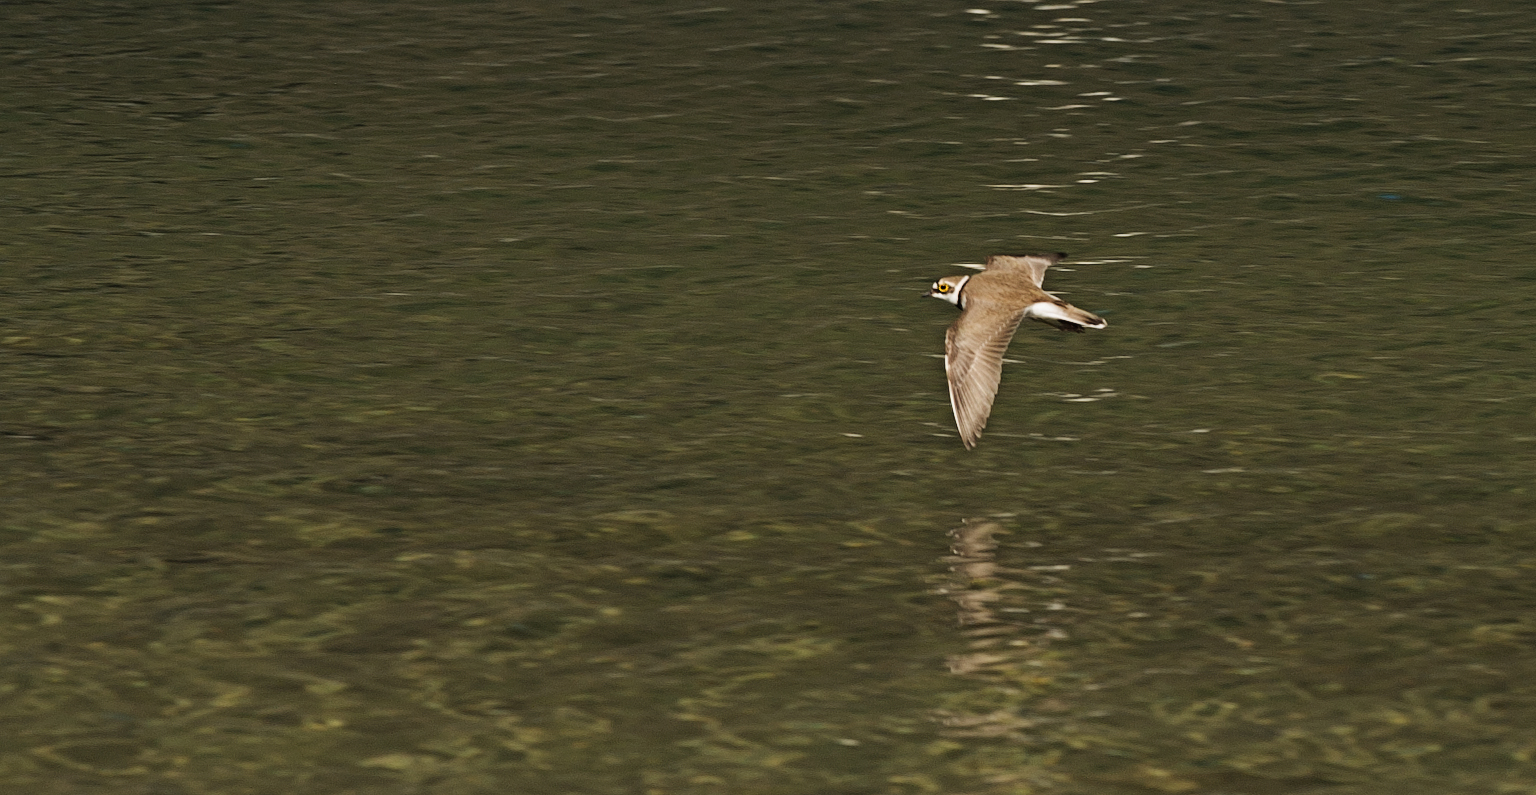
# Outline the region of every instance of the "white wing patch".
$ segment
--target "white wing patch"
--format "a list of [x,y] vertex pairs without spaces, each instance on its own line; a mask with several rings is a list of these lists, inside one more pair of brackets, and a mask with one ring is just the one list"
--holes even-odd
[[1057,303],[1041,301],[1030,305],[1025,308],[1025,317],[1050,321],[1065,321],[1075,323],[1081,322],[1070,315]]

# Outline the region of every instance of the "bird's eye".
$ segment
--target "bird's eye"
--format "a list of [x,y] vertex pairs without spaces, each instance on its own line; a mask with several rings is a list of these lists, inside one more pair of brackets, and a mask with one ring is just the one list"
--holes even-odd
[[951,285],[944,283],[936,283],[934,289],[936,292],[943,293],[948,293],[951,289]]

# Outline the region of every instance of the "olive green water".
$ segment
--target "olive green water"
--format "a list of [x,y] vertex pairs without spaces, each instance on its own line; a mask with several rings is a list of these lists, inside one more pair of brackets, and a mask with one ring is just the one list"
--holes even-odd
[[[3,513],[0,517],[0,782],[27,793],[732,794],[1536,793],[1536,268],[1534,15],[1523,2],[941,4],[892,2],[681,3],[8,3],[0,9],[0,215]],[[952,307],[918,298],[929,281],[992,253],[1062,250],[1075,255],[1046,285],[1111,322],[1088,336],[1022,329],[982,446],[968,453],[953,433],[938,359]]]

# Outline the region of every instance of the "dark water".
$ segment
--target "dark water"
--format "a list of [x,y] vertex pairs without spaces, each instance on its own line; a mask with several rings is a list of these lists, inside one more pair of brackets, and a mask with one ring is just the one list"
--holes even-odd
[[[1533,167],[1536,14],[1521,2],[943,4],[896,1],[713,6],[681,3],[10,3],[1,8],[0,247],[4,362],[0,782],[37,793],[773,793],[1536,793],[1536,369]],[[967,453],[953,434],[938,359],[952,307],[917,298],[929,281],[992,253],[1061,250],[1075,255],[1046,285],[1111,322],[1090,336],[1023,329],[982,446]]]

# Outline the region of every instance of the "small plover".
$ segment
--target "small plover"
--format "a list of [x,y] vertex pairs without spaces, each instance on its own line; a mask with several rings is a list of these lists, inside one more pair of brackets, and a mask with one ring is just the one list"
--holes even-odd
[[1103,318],[1075,307],[1041,289],[1045,271],[1067,255],[1063,254],[1034,254],[1018,256],[990,255],[983,270],[976,274],[944,277],[935,282],[926,296],[946,300],[963,310],[959,318],[946,332],[945,364],[953,413],[962,440],[967,449],[974,448],[988,419],[1000,381],[1004,353],[1022,320],[1028,318],[1074,333],[1108,326]]

